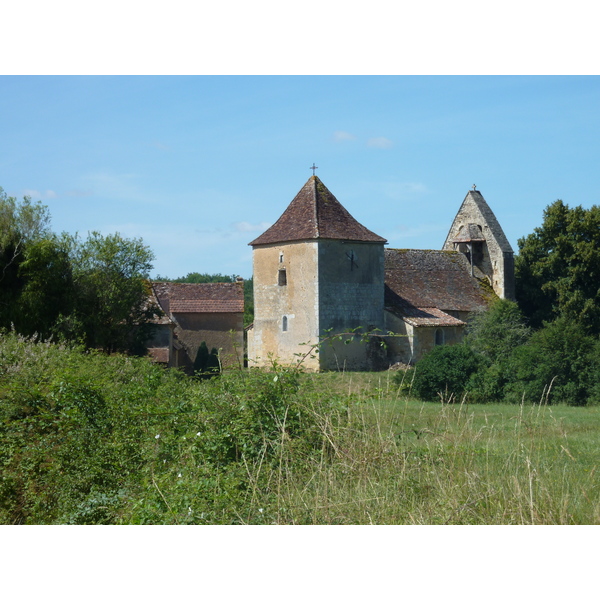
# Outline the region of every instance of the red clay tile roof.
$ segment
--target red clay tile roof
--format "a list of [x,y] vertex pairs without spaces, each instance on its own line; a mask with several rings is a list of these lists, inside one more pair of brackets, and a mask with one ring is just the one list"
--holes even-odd
[[148,354],[153,362],[162,363],[169,363],[169,350],[168,346],[163,348],[148,348]]
[[486,308],[493,295],[489,288],[481,284],[480,280],[470,276],[470,265],[467,258],[461,253],[453,251],[421,250],[407,250],[385,249],[385,301],[386,307],[407,303],[412,307],[435,308],[445,311],[473,311]]
[[307,182],[274,225],[248,245],[253,246],[292,241],[318,239],[336,239],[365,242],[386,243],[385,239],[358,223],[316,176],[311,176]]
[[162,309],[166,313],[244,313],[244,295],[243,282],[229,283],[216,283],[184,284],[165,282],[154,282],[152,287]]
[[466,323],[436,308],[420,308],[412,306],[405,302],[400,301],[392,307],[386,308],[410,324],[416,327],[428,326],[433,327],[458,326],[464,326]]

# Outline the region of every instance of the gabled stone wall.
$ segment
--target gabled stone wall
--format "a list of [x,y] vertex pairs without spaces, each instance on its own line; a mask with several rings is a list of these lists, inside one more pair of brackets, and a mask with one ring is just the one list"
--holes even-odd
[[[488,279],[495,293],[501,298],[514,299],[514,267],[513,252],[507,239],[494,214],[478,191],[468,193],[453,222],[442,250],[457,250],[469,256],[471,261],[471,249],[473,249],[475,273],[476,276],[481,273]],[[486,242],[474,242],[469,249],[469,244],[461,243],[455,246],[452,240],[460,237],[462,231],[466,230],[470,224],[478,225]]]

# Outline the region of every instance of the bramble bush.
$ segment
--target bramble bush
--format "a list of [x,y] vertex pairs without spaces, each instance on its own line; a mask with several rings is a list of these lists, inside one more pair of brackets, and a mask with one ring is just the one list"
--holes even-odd
[[320,452],[325,445],[322,420],[342,419],[345,405],[333,396],[328,400],[298,394],[299,371],[274,365],[273,372],[241,371],[204,381],[150,363],[149,359],[87,351],[82,347],[39,342],[11,333],[0,334],[0,523],[236,523],[248,505],[248,496],[260,489],[262,498],[269,497],[273,469],[280,463],[283,446],[293,446],[300,453]]

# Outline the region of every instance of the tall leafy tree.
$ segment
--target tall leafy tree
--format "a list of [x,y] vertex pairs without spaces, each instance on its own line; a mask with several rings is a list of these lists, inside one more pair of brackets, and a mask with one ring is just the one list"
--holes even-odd
[[20,281],[20,295],[14,311],[14,323],[17,330],[26,335],[38,334],[45,338],[54,333],[56,321],[71,313],[73,309],[74,289],[71,261],[67,249],[55,235],[29,244],[25,250],[23,260],[19,266],[18,273]]
[[83,242],[76,235],[70,239],[75,295],[75,319],[71,321],[74,333],[81,333],[87,346],[102,348],[107,351],[118,351],[127,350],[137,352],[143,351],[144,344],[151,332],[148,322],[156,311],[147,301],[150,293],[149,274],[155,254],[139,239],[127,239],[117,233],[103,236],[98,232],[91,232]]
[[545,209],[543,225],[518,242],[520,251],[515,263],[517,299],[523,312],[533,327],[540,327],[544,321],[551,321],[563,316],[581,324],[588,333],[600,334],[600,207],[596,205],[587,210],[579,206],[571,208],[561,200],[557,200]]
[[0,327],[9,327],[19,320],[19,299],[25,283],[20,274],[20,266],[26,259],[27,252],[37,243],[52,236],[49,228],[50,216],[47,208],[38,202],[32,202],[31,197],[25,196],[22,201],[7,195],[0,186]]

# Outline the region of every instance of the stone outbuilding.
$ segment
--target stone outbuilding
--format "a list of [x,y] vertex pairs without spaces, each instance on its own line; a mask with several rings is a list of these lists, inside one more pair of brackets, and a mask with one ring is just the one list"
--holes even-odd
[[267,367],[274,361],[290,365],[301,361],[306,368],[317,370],[370,370],[386,368],[395,362],[414,363],[436,345],[457,343],[463,339],[466,325],[473,315],[486,309],[493,298],[514,298],[514,269],[513,252],[496,218],[478,190],[468,192],[452,224],[443,250],[384,249],[386,240],[357,222],[317,177],[312,175],[275,224],[253,241],[254,323],[247,331],[248,365]]
[[244,297],[243,280],[232,283],[208,283],[196,284],[161,282],[152,283],[153,300],[164,314],[155,320],[155,334],[148,344],[148,353],[154,361],[191,373],[200,346],[204,341],[209,351],[215,349],[218,353],[220,363],[223,368],[243,366],[243,329]]

